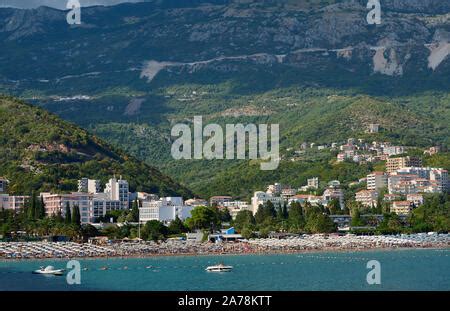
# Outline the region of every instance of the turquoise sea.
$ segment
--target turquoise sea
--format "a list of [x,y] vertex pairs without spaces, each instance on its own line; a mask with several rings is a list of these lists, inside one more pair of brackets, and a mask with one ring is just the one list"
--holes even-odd
[[[296,254],[280,255],[236,255],[177,257],[164,257],[97,260],[91,259],[79,260],[82,267],[80,285],[68,285],[65,276],[51,276],[35,275],[30,272],[42,266],[52,265],[58,268],[65,268],[67,260],[0,261],[0,291],[16,290],[39,291],[93,290],[132,291],[211,291],[230,290],[247,291],[282,290],[289,291],[296,290],[343,291],[364,290],[433,290],[446,291],[450,290],[450,249],[440,250],[421,250],[403,250]],[[378,260],[381,265],[381,285],[367,285],[366,277],[370,269],[365,267],[369,260]],[[220,262],[234,266],[233,272],[225,273],[209,273],[204,271],[205,267]],[[100,270],[106,265],[109,270]]]

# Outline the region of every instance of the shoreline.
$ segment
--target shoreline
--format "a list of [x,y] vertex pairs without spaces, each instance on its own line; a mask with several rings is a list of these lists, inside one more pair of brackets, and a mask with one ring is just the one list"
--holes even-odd
[[275,255],[313,254],[328,253],[358,253],[378,251],[394,251],[417,250],[446,250],[450,251],[450,245],[438,245],[436,246],[394,247],[357,248],[331,248],[294,250],[272,250],[262,251],[240,252],[220,252],[198,253],[152,253],[143,255],[141,254],[119,255],[115,256],[87,256],[83,257],[79,256],[59,258],[61,257],[29,258],[10,258],[0,257],[0,262],[18,262],[41,261],[56,261],[79,260],[105,260],[128,259],[145,259],[165,257],[165,258],[178,257],[196,257],[219,256],[226,256]]

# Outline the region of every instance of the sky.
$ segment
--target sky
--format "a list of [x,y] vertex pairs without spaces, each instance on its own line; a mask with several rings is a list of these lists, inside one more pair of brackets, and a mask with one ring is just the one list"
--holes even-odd
[[[68,0],[0,0],[0,7],[6,7],[29,8],[33,8],[38,7],[43,5],[57,8],[61,9],[65,9],[67,4]],[[119,3],[128,2],[140,2],[145,0],[79,0],[82,6],[99,5],[114,5]]]

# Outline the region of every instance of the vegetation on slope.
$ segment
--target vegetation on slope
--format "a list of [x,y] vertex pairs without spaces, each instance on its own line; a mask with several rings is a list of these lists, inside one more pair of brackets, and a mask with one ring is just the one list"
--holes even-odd
[[99,179],[104,182],[113,175],[121,175],[130,182],[131,191],[144,191],[168,195],[179,194],[185,196],[192,195],[189,190],[181,186],[154,168],[122,152],[76,126],[62,120],[56,116],[41,109],[9,97],[0,96],[0,159],[0,176],[4,176],[10,180],[10,192],[29,194],[32,190],[47,191],[76,191],[78,178],[85,177]]

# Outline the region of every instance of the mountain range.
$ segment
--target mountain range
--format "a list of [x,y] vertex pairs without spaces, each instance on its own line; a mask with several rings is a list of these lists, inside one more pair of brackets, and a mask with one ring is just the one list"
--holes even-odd
[[[423,147],[439,144],[449,146],[450,120],[450,2],[437,0],[382,0],[382,20],[380,25],[368,25],[366,18],[369,11],[364,0],[293,1],[289,0],[258,1],[246,0],[159,0],[118,6],[82,8],[82,25],[67,25],[66,12],[46,7],[29,10],[0,9],[0,92],[16,96],[55,113],[155,167],[204,196],[219,192],[223,194],[246,195],[241,189],[254,190],[276,177],[298,182],[303,181],[307,167],[295,167],[280,173],[261,173],[246,161],[174,161],[170,154],[171,142],[170,129],[178,122],[192,122],[193,115],[201,115],[210,123],[280,123],[282,157],[288,159],[288,149],[297,148],[304,142],[323,144],[343,141],[349,137],[361,137],[371,140],[388,140],[402,144]],[[368,123],[378,123],[382,127],[380,133],[368,135],[366,130]],[[250,177],[261,181],[255,184]],[[295,178],[302,173],[301,181]]]

